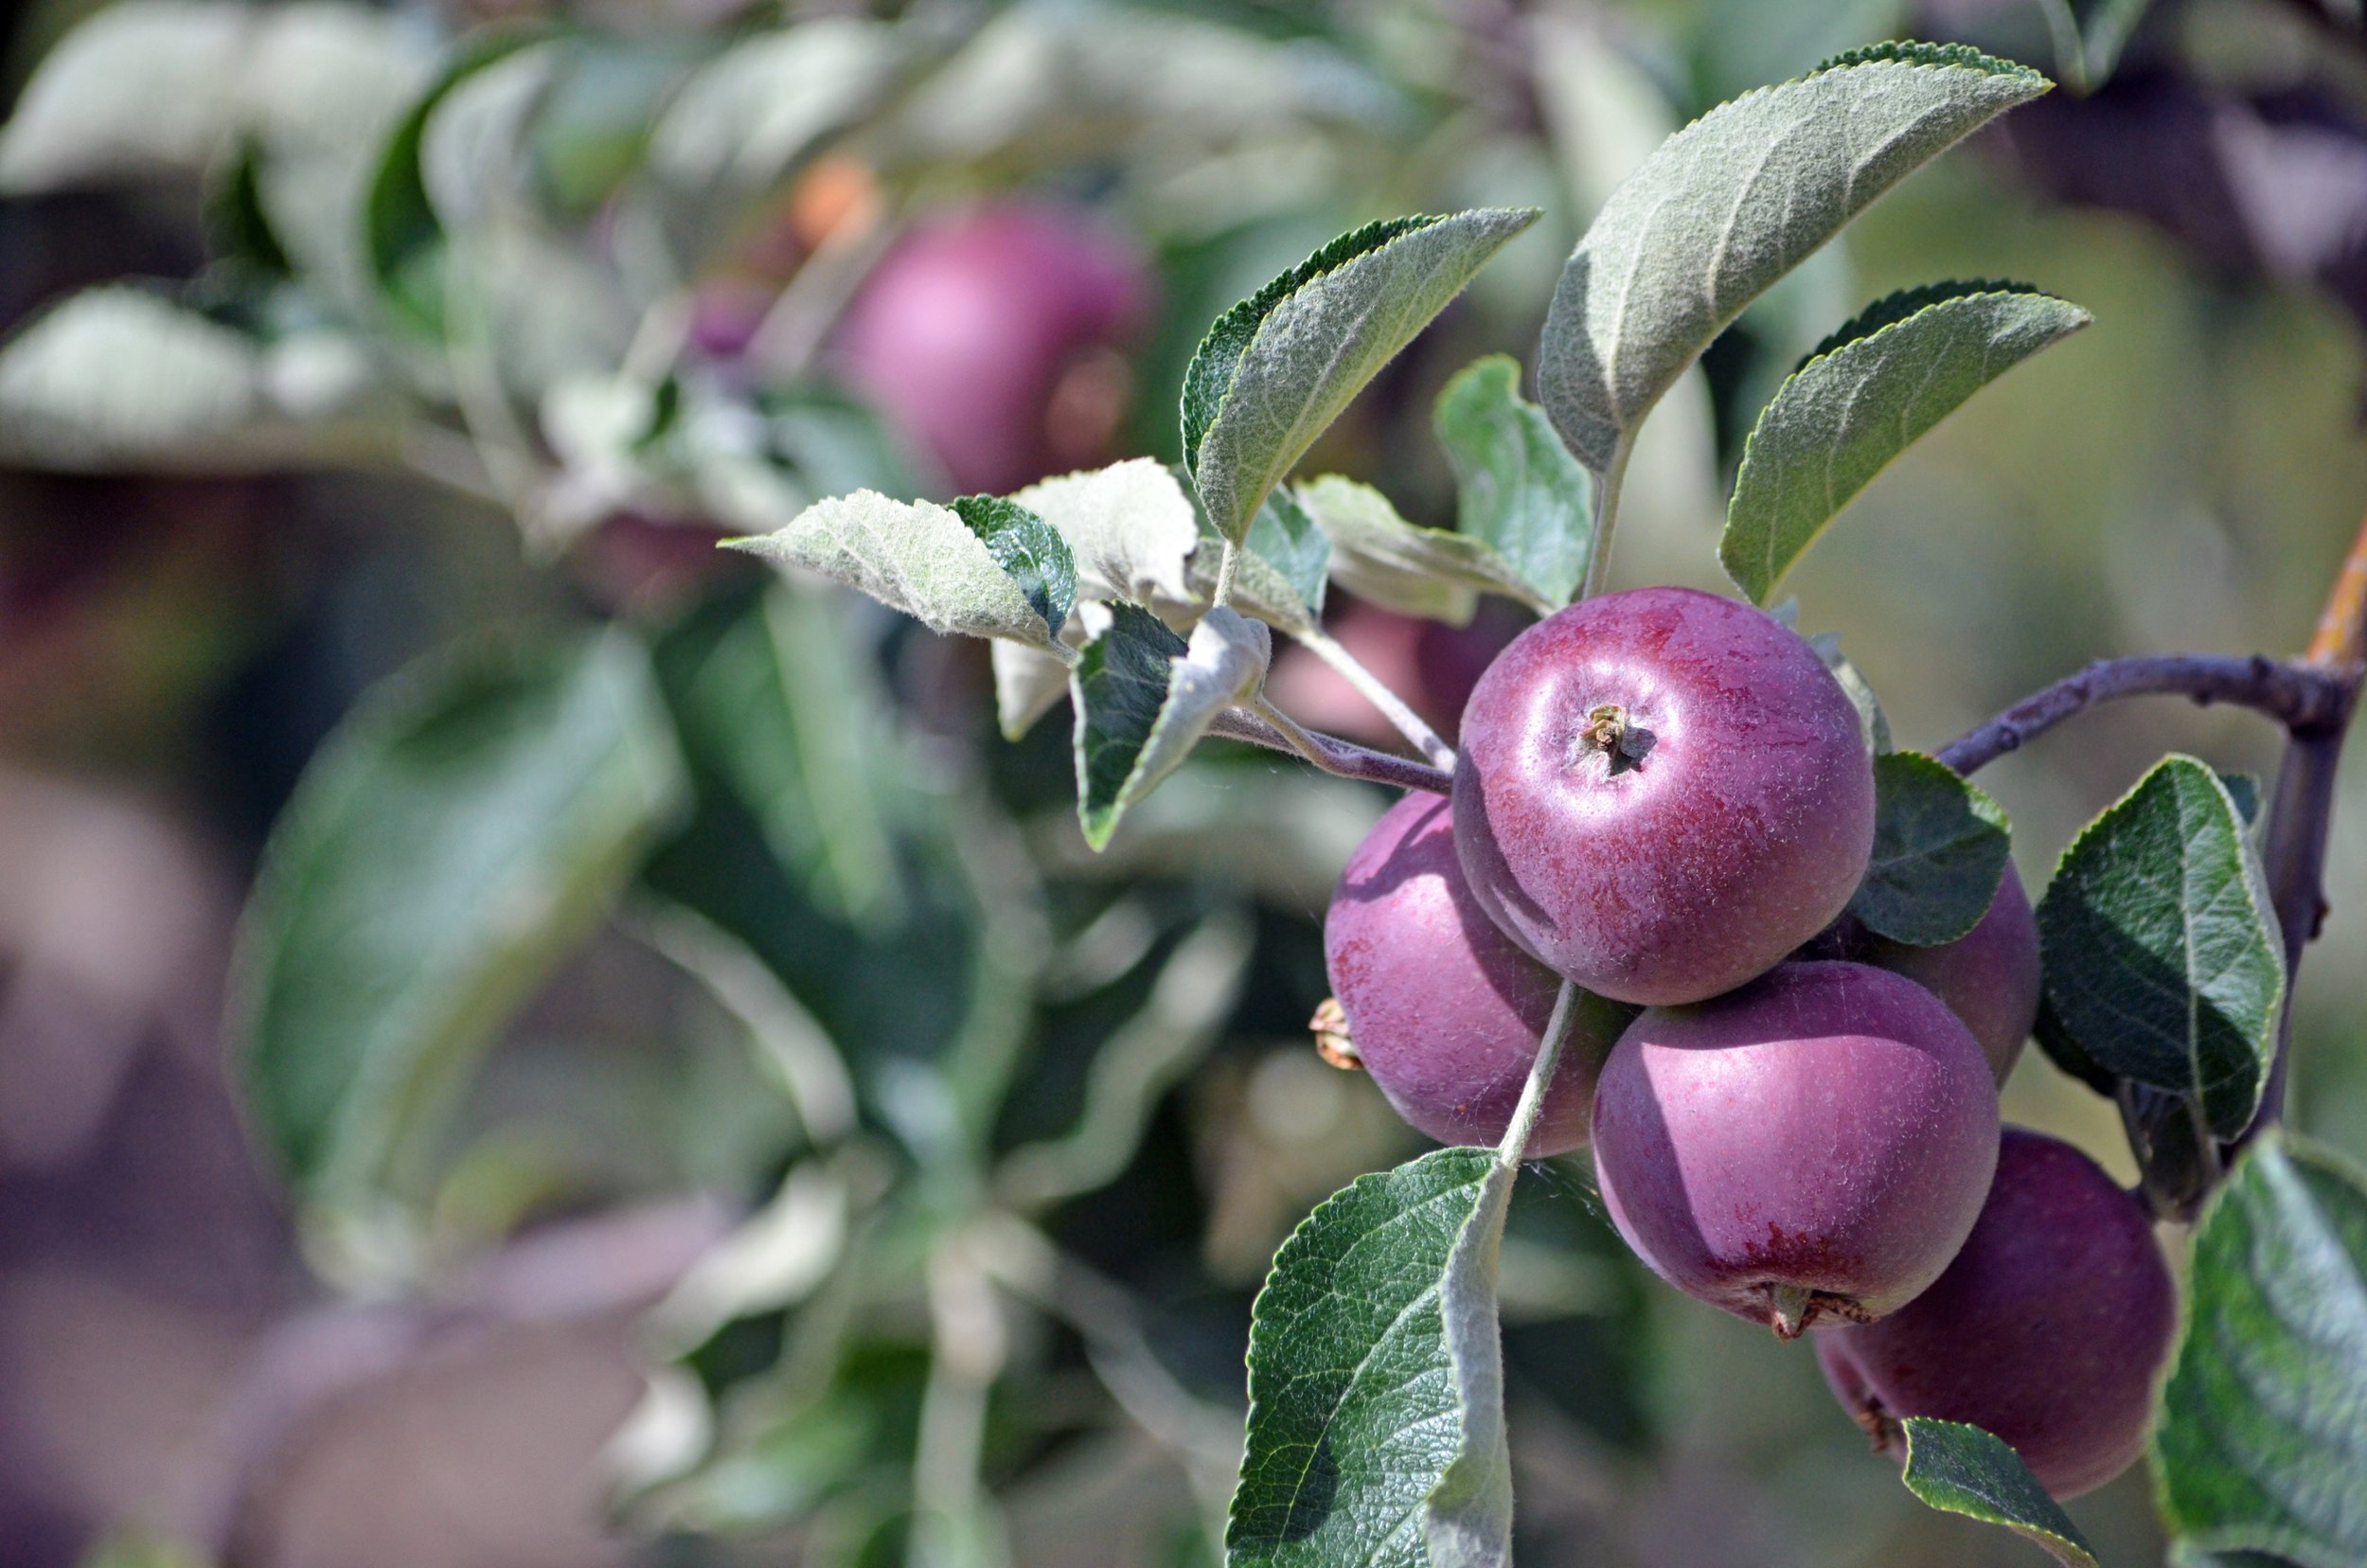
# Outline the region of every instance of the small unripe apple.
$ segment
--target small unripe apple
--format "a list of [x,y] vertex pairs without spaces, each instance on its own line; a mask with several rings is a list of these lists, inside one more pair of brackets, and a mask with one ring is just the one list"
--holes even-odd
[[1986,1062],[1964,1025],[1925,989],[1885,970],[1838,961],[1787,963],[1741,989],[1700,1005],[1646,1009],[1617,1042],[1597,1081],[1592,1127],[1600,1194],[1619,1233],[1656,1274],[1692,1295],[1790,1338],[1821,1320],[1870,1322],[1909,1303],[1946,1269],[1978,1217],[1998,1158],[1998,1096]]
[[1685,588],[1646,588],[1593,598],[1561,611],[1518,636],[1482,677],[1464,713],[1453,793],[1458,850],[1475,893],[1496,921],[1548,966],[1596,994],[1650,1005],[1694,1002],[1725,992],[1765,971],[1836,918],[1863,877],[1871,851],[1875,808],[1871,757],[1854,707],[1820,657],[1791,631],[1750,605]]
[[1870,936],[1860,953],[1863,960],[1910,978],[1929,989],[1964,1022],[1981,1046],[2000,1085],[2005,1081],[2035,1027],[2041,993],[2040,949],[2034,913],[2020,875],[2009,862],[1990,907],[1968,934],[1953,942],[1922,948]]
[[[1326,918],[1326,967],[1355,1055],[1399,1114],[1414,1127],[1443,1143],[1493,1145],[1503,1139],[1556,1005],[1561,980],[1504,937],[1471,898],[1454,852],[1450,805],[1442,796],[1415,793],[1387,811],[1351,857]],[[1564,1152],[1585,1142],[1595,1069],[1633,1010],[1585,997],[1525,1153],[1538,1158]]]
[[1006,492],[1043,475],[1104,460],[1126,398],[1125,369],[1112,351],[1136,334],[1148,319],[1153,278],[1134,245],[1083,210],[1042,203],[1003,203],[916,225],[881,260],[850,305],[835,340],[834,362],[853,384],[876,400],[942,468],[957,490]]
[[1820,1331],[1814,1339],[1826,1378],[1842,1402],[1883,1449],[1902,1452],[1900,1418],[1929,1417],[1981,1426],[2010,1444],[2051,1493],[2064,1499],[2094,1488],[2123,1471],[2142,1451],[2153,1411],[2156,1379],[2169,1352],[2177,1323],[2175,1286],[2145,1209],[2079,1149],[2034,1131],[2003,1131],[1994,1185],[1977,1223],[1952,1263],[1927,1291],[1877,1324]]

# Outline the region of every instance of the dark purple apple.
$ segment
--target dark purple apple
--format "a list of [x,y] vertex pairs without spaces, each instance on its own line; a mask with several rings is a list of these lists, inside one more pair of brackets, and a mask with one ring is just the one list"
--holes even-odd
[[1600,995],[1655,1006],[1718,996],[1765,971],[1839,916],[1863,876],[1871,850],[1875,808],[1871,759],[1855,709],[1819,656],[1793,633],[1753,607],[1696,590],[1662,587],[1606,595],[1561,611],[1518,636],[1482,677],[1464,713],[1453,793],[1457,848],[1476,896],[1501,926],[1554,970]]
[[2177,1321],[2175,1286],[2145,1209],[2078,1149],[2038,1133],[2010,1127],[2003,1131],[1994,1184],[1977,1223],[1953,1262],[1927,1291],[1877,1324],[1820,1331],[1815,1337],[1820,1361],[1838,1398],[1882,1449],[1903,1453],[1899,1419],[1929,1417],[1981,1426],[2009,1443],[2051,1493],[2062,1499],[2092,1489],[2121,1473],[2142,1451],[2152,1415],[2156,1379],[2170,1350]]
[[1909,978],[1930,990],[1964,1022],[1981,1046],[2000,1085],[2007,1078],[2035,1025],[2041,991],[2040,950],[2034,913],[2020,875],[2009,863],[1990,908],[1969,933],[1954,942],[1923,948],[1870,936],[1857,956]]
[[1137,334],[1148,319],[1153,284],[1136,247],[1083,209],[1010,201],[918,224],[888,251],[849,306],[835,341],[835,363],[851,383],[876,400],[945,471],[956,490],[1004,492],[1055,472],[1101,461],[1124,409],[1127,371],[1112,350]]
[[[1415,793],[1388,811],[1351,857],[1326,918],[1327,971],[1357,1057],[1394,1107],[1414,1127],[1443,1143],[1493,1145],[1503,1139],[1555,1006],[1561,980],[1505,938],[1470,897],[1454,852],[1449,802],[1441,796]],[[1531,1158],[1559,1154],[1585,1142],[1595,1069],[1633,1010],[1585,997],[1526,1152]]]
[[1871,1322],[1911,1301],[1946,1269],[1978,1218],[1998,1156],[1998,1096],[1984,1058],[1963,1024],[1925,989],[1885,970],[1839,961],[1788,963],[1739,990],[1700,1005],[1646,1009],[1619,1040],[1599,1075],[1592,1121],[1595,1166],[1604,1204],[1623,1237],[1654,1272],[1689,1294],[1789,1337],[1825,1318]]

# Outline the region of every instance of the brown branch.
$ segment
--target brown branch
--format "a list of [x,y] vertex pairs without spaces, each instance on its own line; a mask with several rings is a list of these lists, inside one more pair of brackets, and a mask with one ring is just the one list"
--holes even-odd
[[1305,732],[1315,746],[1315,755],[1310,757],[1270,723],[1238,708],[1222,711],[1209,726],[1210,735],[1241,740],[1299,757],[1334,775],[1443,794],[1451,793],[1452,778],[1447,772],[1419,761],[1372,750],[1317,732]]
[[[2328,670],[2301,662],[2283,662],[2267,657],[2177,654],[2139,656],[2101,661],[2020,701],[1941,750],[1937,759],[1967,775],[2085,709],[2102,702],[2149,694],[2180,694],[2198,704],[2229,703],[2260,711],[2294,733],[2347,720],[2351,684]],[[2367,592],[2367,567],[2362,568],[2361,589]]]
[[2338,686],[2343,697],[2338,711],[2313,725],[2291,725],[2268,823],[2262,865],[2280,927],[2286,963],[2286,988],[2270,1070],[2254,1121],[2234,1147],[2238,1147],[2283,1118],[2287,1080],[2295,980],[2304,949],[2320,932],[2327,908],[2323,881],[2339,758],[2360,684],[2362,657],[2367,655],[2367,520],[2363,522],[2331,588],[2301,666]]

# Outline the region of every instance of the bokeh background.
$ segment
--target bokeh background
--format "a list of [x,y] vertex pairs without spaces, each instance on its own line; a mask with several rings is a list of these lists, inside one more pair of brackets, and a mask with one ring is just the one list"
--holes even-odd
[[[0,317],[23,334],[80,288],[120,280],[246,346],[261,388],[191,411],[169,325],[149,317],[46,358],[0,350],[0,1563],[19,1566],[1213,1563],[1238,1440],[1248,1307],[1274,1246],[1326,1192],[1418,1150],[1366,1081],[1320,1063],[1302,1025],[1325,992],[1317,928],[1331,878],[1383,797],[1217,745],[1088,856],[1072,817],[1064,711],[1006,742],[984,652],[713,551],[739,520],[707,459],[753,429],[768,506],[863,483],[941,497],[1141,453],[1172,458],[1181,368],[1213,315],[1345,226],[1386,213],[1526,202],[1547,214],[1355,405],[1308,464],[1379,484],[1417,523],[1452,516],[1430,401],[1478,352],[1529,354],[1558,264],[1602,195],[1663,135],[1719,99],[1887,35],[1965,39],[2077,80],[1916,177],[1747,314],[1652,418],[1632,474],[1614,578],[1714,586],[1722,494],[1755,411],[1806,347],[1877,294],[1944,276],[2022,278],[2091,308],[2096,325],[1987,390],[1880,478],[1790,579],[1804,628],[1840,630],[1905,745],[1932,748],[2030,688],[2108,653],[2297,650],[2367,502],[2367,33],[2332,0],[2174,0],[2053,9],[2033,0],[1733,0],[737,5],[734,0],[180,9],[181,44],[44,89],[43,62],[101,8],[62,0],[11,12],[0,206]],[[252,1056],[230,992],[239,917],[272,827],[324,742],[373,685],[443,648],[604,626],[652,647],[695,796],[641,873],[593,904],[416,1137],[428,1152],[356,1215],[293,1190],[243,1109]],[[1810,1356],[1650,1284],[1609,1235],[1581,1160],[1523,1185],[1506,1254],[1506,1321],[1522,1561],[1765,1565],[2025,1562],[2026,1544],[1919,1508],[1824,1393]],[[2278,738],[2255,720],[2160,700],[2089,715],[1989,771],[2034,890],[2071,833],[2169,748],[2268,775]],[[2292,1121],[2344,1149],[2367,1146],[2367,773],[2351,776],[2334,825],[2328,923],[2300,980]],[[407,110],[485,36],[523,41],[426,161],[450,310],[423,339],[361,245],[364,198]],[[1518,616],[1490,606],[1466,630],[1404,622],[1334,593],[1338,633],[1443,724]],[[2031,1052],[2006,1092],[2007,1113],[2131,1170],[2111,1109]],[[2071,1509],[2109,1562],[2160,1560],[2142,1468]],[[1308,722],[1379,740],[1378,720],[1325,668],[1289,653],[1272,689]]]

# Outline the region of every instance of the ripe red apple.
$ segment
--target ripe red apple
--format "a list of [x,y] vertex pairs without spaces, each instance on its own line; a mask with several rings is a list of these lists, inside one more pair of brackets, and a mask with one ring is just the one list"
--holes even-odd
[[1453,798],[1458,850],[1475,894],[1498,923],[1549,966],[1592,992],[1658,1006],[1715,997],[1765,971],[1839,916],[1868,866],[1876,811],[1871,759],[1854,707],[1816,653],[1789,629],[1749,605],[1695,590],[1659,587],[1604,596],[1563,610],[1518,636],[1482,677],[1464,713]]
[[1841,961],[1788,963],[1741,989],[1702,1005],[1646,1009],[1617,1042],[1597,1081],[1592,1129],[1603,1203],[1623,1237],[1653,1271],[1689,1294],[1789,1337],[1824,1318],[1873,1321],[1911,1301],[1946,1269],[1979,1215],[1998,1156],[1998,1100],[1985,1060],[1962,1023],[1920,986],[1881,969]]
[[1049,473],[1104,459],[1126,399],[1125,367],[1112,353],[1147,323],[1153,284],[1148,269],[1132,243],[1082,209],[1038,202],[1004,202],[918,224],[886,254],[851,303],[837,335],[834,361],[850,382],[877,401],[943,468],[956,490],[1003,493]]
[[[1493,1145],[1503,1139],[1555,1006],[1561,980],[1515,946],[1493,925],[1469,894],[1454,852],[1449,802],[1441,796],[1415,793],[1387,811],[1351,857],[1326,918],[1327,971],[1358,1058],[1395,1108],[1414,1127],[1443,1143]],[[1575,1149],[1586,1139],[1595,1069],[1633,1010],[1586,997],[1525,1153],[1541,1158]]]
[[1820,1361],[1836,1396],[1882,1448],[1904,1453],[1897,1420],[1911,1415],[1977,1424],[2009,1443],[2052,1494],[2063,1499],[2092,1489],[2123,1471],[2143,1449],[2153,1410],[2155,1381],[2169,1352],[2177,1323],[2175,1286],[2145,1209],[2081,1151],[2049,1136],[2009,1127],[2003,1131],[1994,1185],[1977,1223],[1953,1262],[1927,1291],[1877,1324],[1821,1331],[1815,1338]]
[[1919,947],[1870,936],[1858,955],[1865,961],[1906,976],[1930,990],[1964,1022],[1981,1046],[1998,1083],[2004,1083],[2034,1029],[2041,995],[2040,950],[2034,913],[2020,875],[2009,862],[1991,906],[1969,933],[1952,943]]

